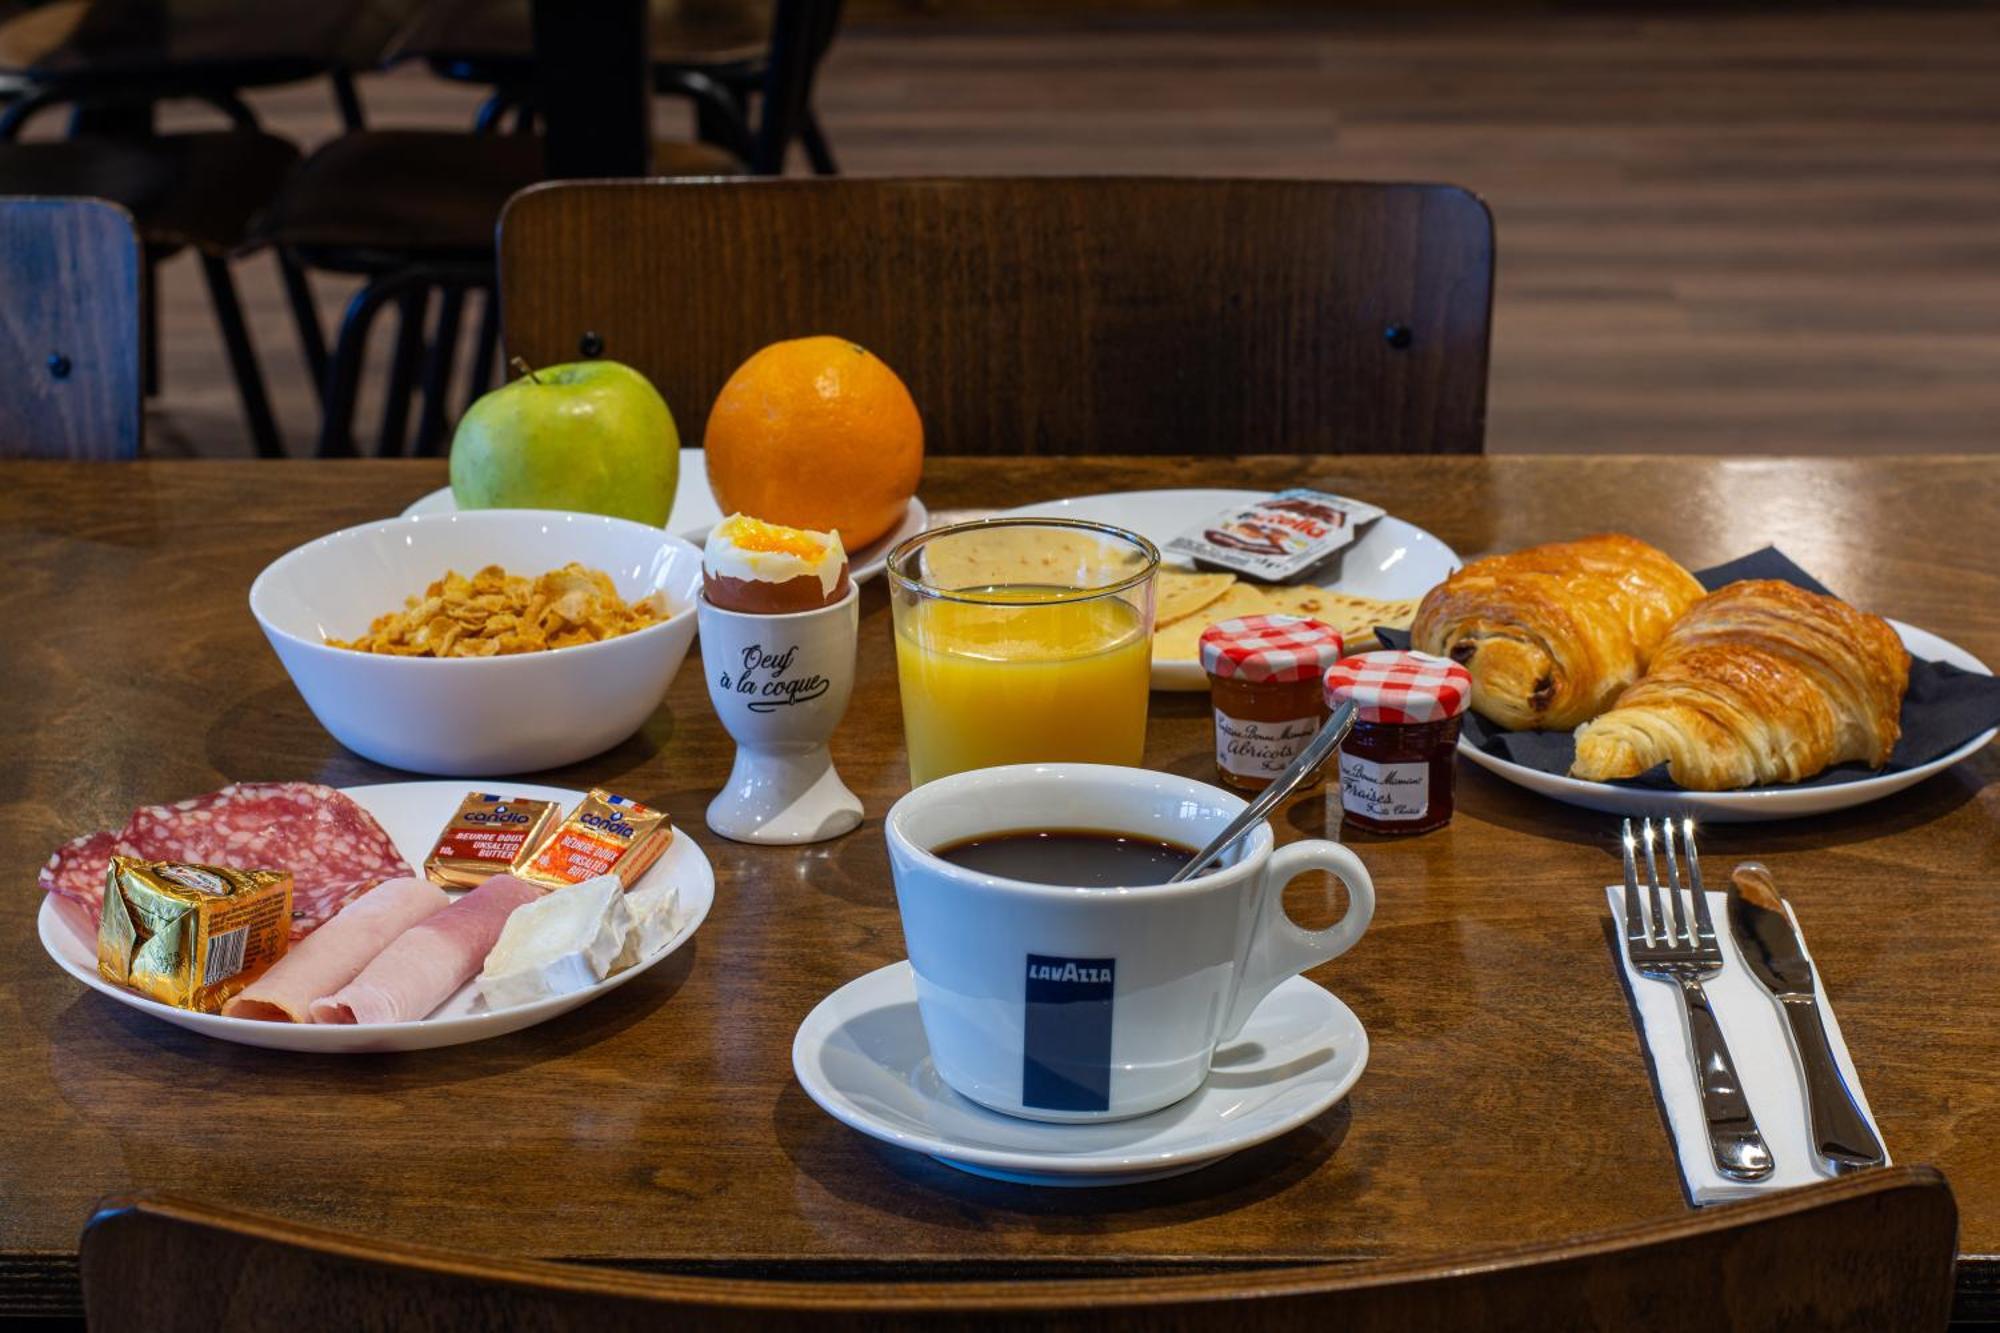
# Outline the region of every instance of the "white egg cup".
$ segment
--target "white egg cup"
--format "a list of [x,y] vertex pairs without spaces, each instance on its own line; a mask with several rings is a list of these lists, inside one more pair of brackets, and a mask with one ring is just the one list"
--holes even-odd
[[788,614],[753,614],[717,608],[703,594],[698,601],[699,643],[710,696],[722,724],[738,744],[733,766],[725,786],[706,809],[706,823],[715,833],[735,841],[762,844],[799,844],[833,839],[853,830],[862,820],[863,806],[835,772],[827,743],[847,708],[853,685],[858,629],[858,592],[851,583],[843,600],[824,608]]

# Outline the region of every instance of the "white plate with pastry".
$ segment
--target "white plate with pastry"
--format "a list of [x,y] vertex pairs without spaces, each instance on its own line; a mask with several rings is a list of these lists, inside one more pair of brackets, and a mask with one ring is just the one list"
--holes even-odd
[[[1374,624],[1407,625],[1420,597],[1461,563],[1450,547],[1423,529],[1390,514],[1371,523],[1316,576],[1296,585],[1259,584],[1225,575],[1196,574],[1176,559],[1163,559],[1151,681],[1155,690],[1198,691],[1209,687],[1198,657],[1198,635],[1208,624],[1238,616],[1279,612],[1312,615],[1344,631],[1353,652],[1370,650]],[[1025,505],[996,516],[1056,517],[1113,524],[1146,537],[1159,547],[1221,513],[1259,500],[1270,492],[1232,489],[1174,489],[1107,493]]]
[[[677,828],[667,849],[632,885],[633,892],[671,884],[678,895],[667,937],[633,963],[584,988],[493,1010],[478,997],[478,979],[467,982],[423,1019],[390,1023],[281,1022],[198,1012],[161,1003],[98,975],[93,942],[80,933],[74,918],[59,909],[56,895],[45,894],[38,921],[41,944],[57,964],[80,983],[117,1003],[203,1035],[257,1047],[334,1054],[414,1051],[483,1040],[546,1022],[627,984],[681,948],[701,925],[715,901],[715,880],[710,862],[690,837]],[[435,837],[468,795],[465,781],[394,783],[341,789],[381,825],[410,865],[421,867]],[[501,783],[508,795],[552,801],[570,811],[585,797],[583,792],[531,784]]]
[[[1992,674],[1978,659],[1935,635],[1876,616],[1789,577],[1742,577],[1712,569],[1713,592],[1664,552],[1623,534],[1602,534],[1474,560],[1422,599],[1412,630],[1413,648],[1454,658],[1472,674],[1474,723],[1491,732],[1527,733],[1511,757],[1490,753],[1463,735],[1459,747],[1469,760],[1533,791],[1588,808],[1622,814],[1693,814],[1716,821],[1800,817],[1846,808],[1898,792],[1974,752],[1993,737],[1992,729],[1915,765],[1842,781],[1813,783],[1825,771],[1856,763],[1881,771],[1901,739],[1913,659],[1945,663],[1980,676]],[[1624,785],[1665,764],[1672,788]],[[1783,560],[1774,552],[1735,563],[1739,569]]]
[[[1466,759],[1511,782],[1554,799],[1596,811],[1633,816],[1691,815],[1710,822],[1744,822],[1804,817],[1842,810],[1891,796],[1971,756],[1994,740],[2000,729],[1989,729],[1948,753],[1923,764],[1856,780],[1813,786],[1792,784],[1713,792],[1639,787],[1578,779],[1539,770],[1481,751],[1462,738],[1458,749]],[[1989,676],[1990,668],[1966,650],[1932,633],[1891,619],[1889,623],[1912,655]]]
[[[674,504],[664,527],[667,531],[699,547],[716,524],[724,517],[709,486],[703,450],[695,448],[680,449],[679,477]],[[860,584],[880,574],[886,566],[887,555],[895,545],[929,527],[929,513],[921,500],[912,496],[902,521],[880,539],[848,552],[851,579]],[[455,513],[458,509],[452,490],[447,485],[426,494],[403,509],[404,517]]]

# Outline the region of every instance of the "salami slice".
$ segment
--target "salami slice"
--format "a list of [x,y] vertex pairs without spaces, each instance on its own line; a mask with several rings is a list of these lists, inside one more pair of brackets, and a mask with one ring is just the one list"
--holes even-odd
[[[385,831],[364,809],[336,789],[309,783],[239,783],[186,801],[137,809],[121,833],[79,839],[60,850],[43,871],[43,887],[76,898],[96,915],[100,911],[104,872],[112,852],[152,860],[176,860],[251,868],[289,869],[294,877],[292,937],[300,938],[333,916],[349,901],[382,880],[413,874]],[[85,867],[94,861],[96,889],[87,899],[82,896]]]
[[103,893],[110,859],[118,836],[106,830],[81,836],[65,844],[51,856],[38,875],[38,884],[45,892],[56,894],[77,904],[88,912],[94,924],[101,911]]

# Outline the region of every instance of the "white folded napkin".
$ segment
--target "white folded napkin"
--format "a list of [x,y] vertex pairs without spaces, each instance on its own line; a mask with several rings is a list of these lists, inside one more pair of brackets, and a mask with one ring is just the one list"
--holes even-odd
[[[1751,1197],[1822,1180],[1833,1174],[1811,1145],[1802,1083],[1775,1001],[1746,968],[1728,925],[1726,893],[1707,894],[1724,961],[1722,972],[1704,984],[1758,1126],[1774,1158],[1773,1174],[1759,1182],[1741,1182],[1722,1176],[1713,1166],[1699,1093],[1689,1056],[1687,1031],[1676,986],[1638,975],[1624,951],[1623,885],[1606,889],[1617,935],[1616,949],[1640,1020],[1641,1032],[1676,1146],[1685,1192],[1695,1206]],[[1815,964],[1820,1010],[1835,1060],[1871,1126],[1879,1133]]]

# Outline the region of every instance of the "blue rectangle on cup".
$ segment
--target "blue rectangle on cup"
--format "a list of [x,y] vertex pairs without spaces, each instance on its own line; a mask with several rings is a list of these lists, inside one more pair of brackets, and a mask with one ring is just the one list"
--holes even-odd
[[1026,963],[1022,1104],[1029,1108],[1076,1113],[1108,1110],[1115,959],[1075,959],[1029,954]]

